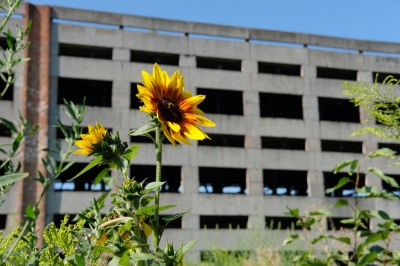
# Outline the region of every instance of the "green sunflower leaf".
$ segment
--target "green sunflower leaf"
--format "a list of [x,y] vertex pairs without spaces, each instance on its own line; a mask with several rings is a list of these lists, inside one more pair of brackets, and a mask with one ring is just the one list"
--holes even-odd
[[102,157],[101,155],[97,157],[88,164],[85,168],[72,178],[67,181],[69,181],[73,180],[80,176],[89,170],[98,165],[103,161],[103,155]]
[[15,173],[6,175],[0,177],[0,187],[11,184],[21,179],[28,177],[29,174],[27,173]]
[[136,130],[131,130],[129,133],[129,135],[134,136],[147,136],[146,134],[150,133],[151,132],[156,130],[157,126],[154,124],[147,124],[143,126]]

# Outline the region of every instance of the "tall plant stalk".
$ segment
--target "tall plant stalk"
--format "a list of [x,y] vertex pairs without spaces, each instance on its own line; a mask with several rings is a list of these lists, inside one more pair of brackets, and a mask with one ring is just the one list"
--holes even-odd
[[[155,142],[156,150],[156,182],[161,182],[162,159],[162,151],[163,133],[161,125],[159,123],[156,129],[156,144]],[[153,235],[154,244],[154,248],[156,251],[159,247],[160,238],[159,233],[160,224],[159,223],[159,203],[160,191],[160,187],[157,187],[156,191],[155,192],[155,203],[156,207],[155,211],[154,216],[155,225]]]

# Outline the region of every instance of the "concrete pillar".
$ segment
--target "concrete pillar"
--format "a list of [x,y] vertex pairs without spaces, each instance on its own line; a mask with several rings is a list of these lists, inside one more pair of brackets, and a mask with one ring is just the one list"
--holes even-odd
[[309,188],[308,195],[309,197],[318,198],[324,198],[325,196],[325,191],[323,173],[319,171],[309,171],[308,174],[308,190]]
[[130,62],[130,51],[131,50],[127,49],[114,48],[113,50],[112,59],[115,61],[119,61]]
[[264,186],[263,179],[263,171],[262,169],[252,168],[248,168],[246,172],[246,180],[247,192],[248,196],[263,196],[264,194],[263,190]]
[[[24,117],[28,119],[31,125],[37,124],[41,125],[36,132],[25,139],[25,144],[23,148],[22,171],[29,173],[30,177],[23,180],[21,186],[21,192],[19,200],[19,211],[21,215],[20,219],[23,219],[23,215],[28,204],[34,205],[42,192],[43,188],[40,183],[33,181],[31,177],[37,177],[39,171],[46,175],[46,170],[40,158],[46,158],[47,154],[43,149],[48,148],[49,102],[50,74],[50,50],[51,28],[51,8],[48,6],[35,6],[26,2],[25,7],[24,25],[26,26],[31,19],[32,21],[32,26],[26,40],[32,43],[24,52],[24,57],[31,59],[24,64],[23,72],[22,101],[22,113]],[[37,221],[37,229],[39,237],[45,224],[45,212],[46,200],[44,197],[38,207],[40,211],[39,217]]]

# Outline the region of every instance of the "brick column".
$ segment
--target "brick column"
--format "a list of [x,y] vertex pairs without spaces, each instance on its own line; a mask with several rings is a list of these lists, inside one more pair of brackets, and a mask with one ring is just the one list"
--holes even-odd
[[[50,75],[50,64],[51,10],[49,6],[37,6],[27,3],[25,7],[24,25],[26,26],[31,19],[32,26],[26,41],[31,41],[31,45],[24,51],[24,57],[31,59],[24,64],[23,73],[22,100],[22,113],[24,117],[28,119],[31,125],[36,124],[40,125],[39,129],[33,134],[27,137],[23,148],[22,163],[24,172],[29,172],[30,177],[37,177],[39,171],[46,175],[46,171],[41,161],[41,158],[46,158],[47,153],[42,150],[48,147],[49,101]],[[42,192],[43,188],[39,183],[32,180],[32,178],[23,179],[21,201],[19,205],[22,220],[25,211],[28,204],[34,205]],[[44,197],[39,206],[40,214],[36,224],[39,237],[45,224],[45,211],[46,202]]]

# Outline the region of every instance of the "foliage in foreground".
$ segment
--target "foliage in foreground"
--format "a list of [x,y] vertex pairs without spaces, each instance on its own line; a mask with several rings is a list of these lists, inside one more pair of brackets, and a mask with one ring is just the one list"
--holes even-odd
[[[398,242],[396,235],[400,230],[400,226],[386,211],[362,208],[360,204],[369,199],[377,199],[398,201],[398,197],[392,192],[400,189],[399,185],[394,178],[386,175],[379,169],[373,166],[371,159],[381,157],[393,160],[392,166],[399,165],[400,157],[396,156],[396,152],[386,148],[382,148],[374,152],[370,152],[364,160],[360,162],[356,159],[344,160],[332,169],[335,174],[345,171],[347,175],[339,180],[335,186],[326,190],[326,194],[350,186],[354,189],[353,199],[339,199],[331,208],[348,208],[351,214],[350,218],[340,220],[343,229],[314,236],[310,232],[322,223],[331,222],[332,214],[330,210],[322,209],[310,212],[303,217],[298,208],[288,208],[287,214],[297,219],[297,225],[303,229],[303,234],[290,234],[282,244],[287,245],[297,240],[303,241],[307,248],[301,255],[294,257],[293,265],[377,265],[400,265],[400,251],[393,249],[393,242]],[[369,116],[364,122],[376,121],[379,123],[366,126],[354,132],[351,136],[360,136],[371,133],[383,139],[398,141],[400,136],[400,113],[399,109],[400,99],[397,93],[399,81],[389,76],[385,80],[383,84],[376,83],[372,85],[362,82],[349,83],[344,81],[344,94],[350,97],[356,106],[362,107]],[[368,185],[368,182],[361,182],[361,178],[378,178],[394,190],[378,189],[374,186]],[[371,227],[370,222],[374,222],[375,226]],[[329,247],[324,250],[321,246]]]

